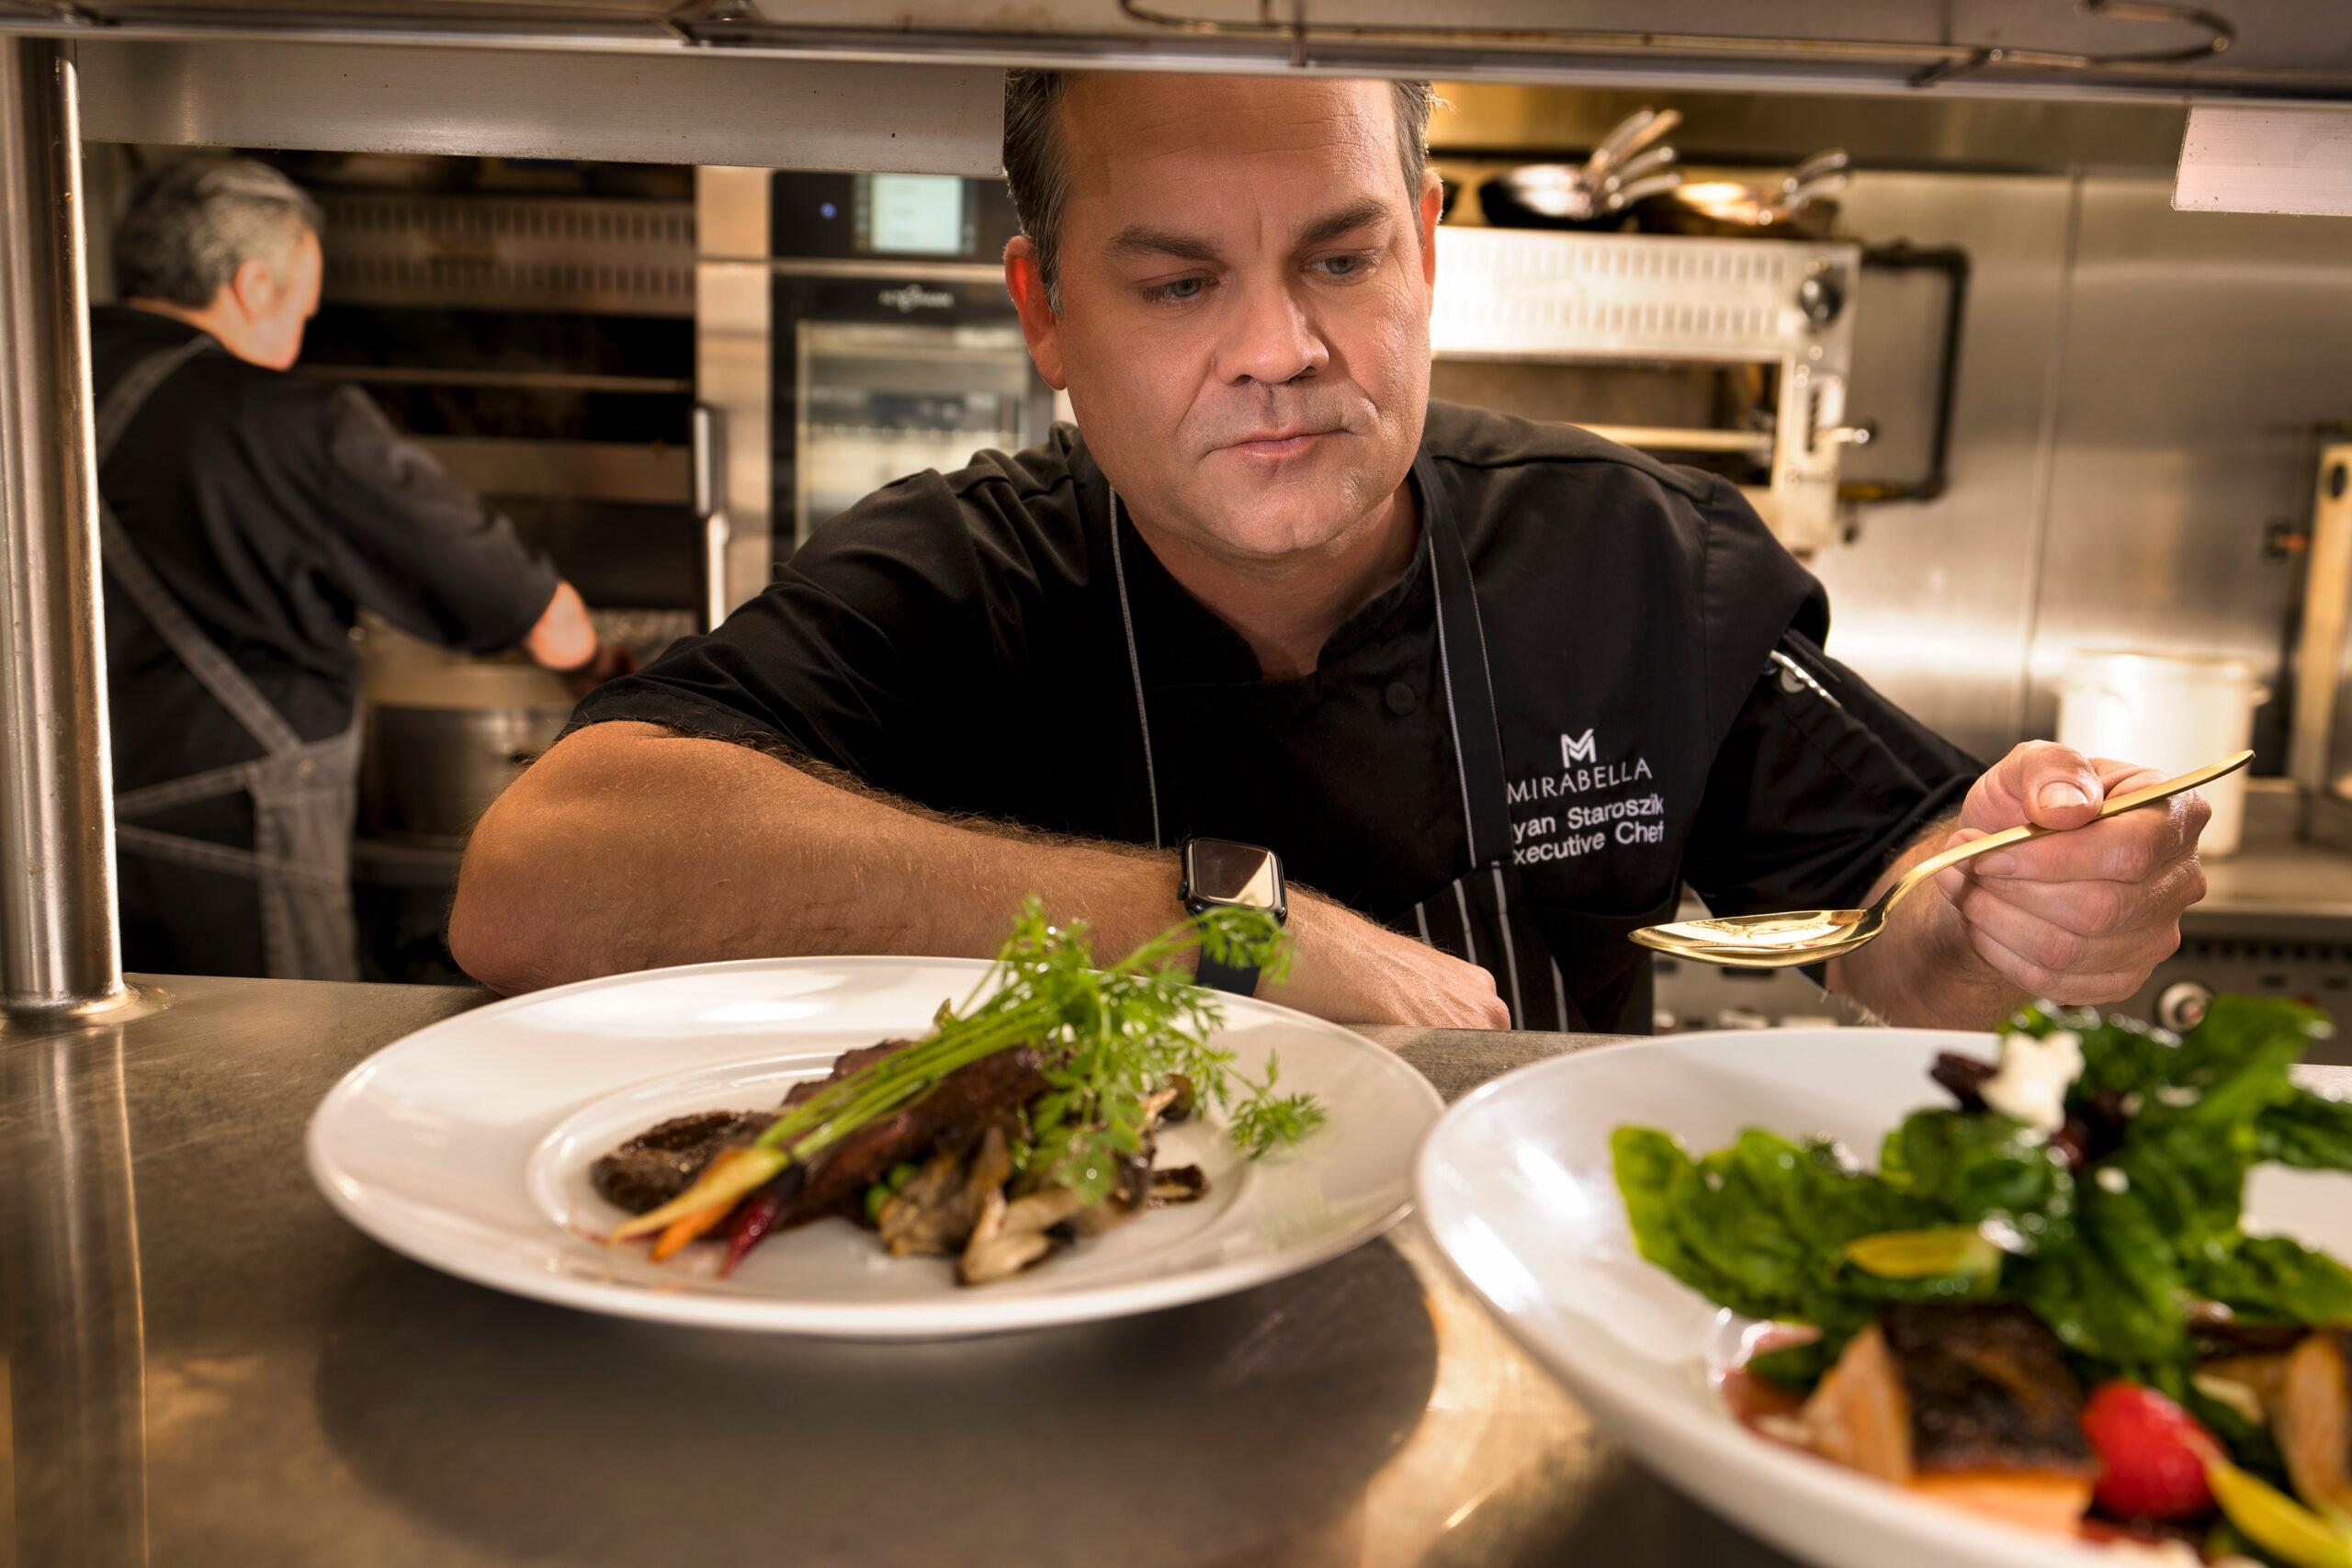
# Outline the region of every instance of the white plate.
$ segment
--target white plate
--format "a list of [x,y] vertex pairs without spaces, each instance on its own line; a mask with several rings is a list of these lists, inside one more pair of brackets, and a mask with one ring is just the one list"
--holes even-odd
[[[1871,1165],[1883,1134],[1913,1108],[1946,1101],[1924,1074],[1939,1049],[1992,1055],[1990,1035],[1837,1028],[1691,1035],[1592,1050],[1531,1066],[1497,1080],[1457,1103],[1423,1144],[1415,1177],[1421,1215],[1448,1260],[1512,1334],[1646,1463],[1696,1498],[1792,1553],[1834,1568],[2009,1568],[2019,1562],[2114,1568],[2116,1556],[1912,1499],[1895,1489],[1751,1434],[1731,1417],[1711,1381],[1734,1360],[1744,1324],[1637,1257],[1611,1173],[1609,1134],[1626,1122],[1665,1128],[1699,1153],[1724,1145],[1744,1126],[1837,1137]],[[2262,1168],[2250,1184],[2246,1224],[2352,1256],[2352,1186],[2344,1176]]]
[[1410,1152],[1442,1108],[1428,1081],[1390,1052],[1336,1026],[1264,1002],[1229,1000],[1219,1040],[1254,1077],[1278,1050],[1282,1089],[1319,1095],[1329,1122],[1299,1147],[1248,1162],[1217,1128],[1193,1121],[1162,1137],[1167,1162],[1202,1164],[1212,1185],[1202,1202],[1151,1212],[1004,1283],[960,1289],[944,1259],[888,1258],[871,1232],[832,1220],[769,1238],[729,1280],[717,1277],[718,1249],[700,1246],[660,1267],[638,1248],[609,1249],[591,1239],[622,1217],[589,1189],[586,1168],[605,1150],[664,1118],[701,1110],[773,1106],[795,1081],[824,1075],[842,1050],[924,1032],[942,999],[961,1001],[988,966],[979,961],[841,958],[720,963],[605,978],[529,995],[448,1019],[385,1047],[344,1077],[312,1116],[307,1140],[310,1171],[332,1204],[363,1232],[417,1260],[484,1285],[591,1311],[710,1326],[858,1338],[945,1337],[1023,1329],[1148,1311],[1246,1289],[1327,1260],[1380,1234],[1408,1210]]

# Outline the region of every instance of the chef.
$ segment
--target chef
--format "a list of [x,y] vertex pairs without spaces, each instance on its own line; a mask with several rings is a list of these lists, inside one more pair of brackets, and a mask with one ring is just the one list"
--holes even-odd
[[358,977],[348,874],[359,738],[354,617],[364,607],[424,637],[479,653],[518,646],[583,690],[627,662],[626,651],[602,646],[579,595],[496,514],[395,432],[359,389],[288,375],[320,294],[322,262],[315,205],[279,173],[254,162],[198,157],[162,167],[135,191],[114,243],[119,303],[94,312],[92,353],[123,950],[129,966],[152,971],[332,979]]
[[[1203,979],[1343,1020],[1601,1030],[1646,1028],[1636,926],[1669,917],[1686,882],[1719,913],[1862,904],[1900,868],[1953,841],[2026,821],[2075,828],[2144,771],[2036,742],[1984,769],[1828,658],[1826,597],[1728,484],[1570,430],[1427,399],[1440,182],[1425,164],[1426,84],[1021,73],[1008,77],[1003,157],[1023,228],[1004,264],[1035,363],[1077,413],[1041,447],[899,480],[825,527],[724,627],[582,703],[571,733],[490,811],[469,850],[451,925],[452,948],[472,974],[506,991],[664,963],[775,953],[990,953],[1027,893],[1114,953],[1204,903],[1257,902],[1286,913],[1295,964],[1280,987],[1209,964]],[[2190,798],[1987,857],[1905,904],[1882,940],[1827,967],[1826,982],[1898,1023],[1983,1025],[2030,993],[2085,1003],[2125,998],[2177,943],[2178,914],[2203,893],[2195,845],[2206,807]]]

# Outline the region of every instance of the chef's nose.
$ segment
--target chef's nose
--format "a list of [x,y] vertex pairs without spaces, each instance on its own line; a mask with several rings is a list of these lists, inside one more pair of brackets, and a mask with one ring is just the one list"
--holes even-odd
[[1224,376],[1236,384],[1280,385],[1316,374],[1330,362],[1330,351],[1311,314],[1290,289],[1272,284],[1246,286],[1241,309],[1229,320],[1229,334],[1221,355]]

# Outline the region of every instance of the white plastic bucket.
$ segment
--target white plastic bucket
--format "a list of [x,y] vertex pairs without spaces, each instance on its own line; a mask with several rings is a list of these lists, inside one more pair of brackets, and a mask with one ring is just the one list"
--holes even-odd
[[[2059,682],[2060,705],[2056,740],[2084,755],[2139,762],[2170,776],[2244,750],[2251,744],[2255,711],[2270,698],[2254,666],[2245,660],[2087,649],[2074,655]],[[2200,842],[2203,852],[2221,856],[2238,849],[2243,829],[2245,775],[2242,771],[2202,789],[2213,813]]]

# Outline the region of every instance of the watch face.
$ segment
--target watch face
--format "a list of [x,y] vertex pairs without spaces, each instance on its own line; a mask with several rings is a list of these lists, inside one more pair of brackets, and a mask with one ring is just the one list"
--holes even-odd
[[1197,900],[1278,910],[1283,903],[1277,859],[1263,848],[1218,840],[1198,839],[1187,845],[1187,878],[1191,897]]

